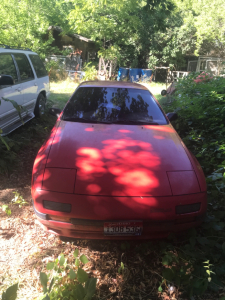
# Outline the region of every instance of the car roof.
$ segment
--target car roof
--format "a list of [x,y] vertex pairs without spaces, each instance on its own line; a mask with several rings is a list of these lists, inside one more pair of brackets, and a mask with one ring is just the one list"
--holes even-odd
[[22,54],[26,53],[27,54],[38,55],[38,54],[30,50],[14,49],[13,48],[9,49],[4,48],[0,46],[0,53],[24,53]]
[[81,87],[109,87],[126,88],[131,88],[135,89],[148,90],[146,87],[140,84],[130,82],[114,81],[101,81],[96,80],[94,81],[87,81],[83,82],[78,86]]

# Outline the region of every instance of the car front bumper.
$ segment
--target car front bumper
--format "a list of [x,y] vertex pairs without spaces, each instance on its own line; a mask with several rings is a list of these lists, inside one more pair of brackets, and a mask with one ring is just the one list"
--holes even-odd
[[44,213],[40,213],[34,206],[34,211],[36,215],[38,220],[41,224],[44,230],[57,235],[62,236],[74,238],[87,239],[94,239],[127,240],[154,239],[158,239],[166,237],[172,233],[176,233],[183,232],[193,227],[200,226],[205,217],[205,213],[201,212],[201,214],[193,213],[182,215],[182,218],[178,218],[173,220],[143,220],[143,230],[141,236],[104,236],[104,220],[96,220],[84,219],[72,218],[71,222],[67,222],[52,220],[49,219],[49,215]]

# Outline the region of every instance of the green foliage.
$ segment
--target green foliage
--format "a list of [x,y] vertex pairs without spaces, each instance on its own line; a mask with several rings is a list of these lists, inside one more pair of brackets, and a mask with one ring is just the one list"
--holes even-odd
[[118,269],[118,273],[121,274],[122,273],[123,275],[125,268],[124,264],[122,261],[121,264],[119,268]]
[[[185,66],[184,54],[205,54],[212,50],[224,56],[225,47],[225,11],[224,0],[202,1],[177,0],[157,1],[145,0],[141,1],[131,0],[111,0],[103,1],[83,0],[59,1],[39,0],[35,1],[23,0],[19,1],[15,0],[1,0],[0,29],[0,43],[12,45],[19,47],[28,47],[39,54],[43,60],[49,54],[59,54],[64,52],[54,45],[54,38],[48,27],[53,26],[58,26],[62,27],[62,33],[77,33],[93,39],[105,51],[113,48],[120,65],[127,67],[147,67],[152,68],[156,65],[166,64],[174,68]],[[49,70],[50,63],[46,66]],[[50,73],[54,76],[54,70]]]
[[220,55],[224,56],[225,46],[225,38],[224,34],[225,28],[225,8],[223,0],[206,0],[202,1],[194,0],[191,1],[187,0],[174,0],[179,8],[180,14],[183,20],[183,23],[180,29],[180,32],[184,31],[188,28],[190,28],[192,32],[192,36],[195,43],[195,54],[197,55],[201,53],[205,54],[213,50]]
[[2,205],[1,207],[3,212],[4,211],[9,217],[11,215],[11,211],[8,206],[9,205]]
[[190,297],[193,295],[202,295],[206,290],[217,291],[224,286],[223,282],[225,277],[225,234],[224,230],[225,226],[225,212],[224,208],[225,196],[225,134],[224,122],[225,118],[225,78],[215,77],[214,80],[197,82],[194,81],[200,74],[194,73],[178,82],[174,101],[170,107],[164,108],[169,111],[173,110],[178,112],[179,118],[173,124],[188,148],[189,148],[198,159],[206,176],[208,189],[208,203],[209,205],[208,214],[200,230],[192,229],[183,242],[176,245],[176,239],[171,243],[165,243],[160,250],[164,255],[161,262],[165,266],[162,272],[163,280],[159,287],[160,291],[166,282],[172,282],[187,293]]
[[[45,272],[40,272],[40,280],[43,290],[43,295],[38,298],[40,300],[64,300],[68,299],[81,300],[91,300],[95,293],[97,280],[96,278],[89,278],[88,274],[85,272],[81,266],[77,267],[73,264],[68,264],[67,260],[62,253],[54,262],[48,262],[46,268],[49,271],[47,275]],[[2,295],[2,300],[15,300],[17,297],[18,284],[9,287]],[[80,263],[83,265],[89,262],[86,256],[83,253],[79,258]],[[76,249],[73,256],[78,257],[79,253],[78,249]]]
[[4,293],[3,291],[2,297],[2,300],[15,300],[17,297],[18,283],[13,285],[8,288],[7,289]]
[[105,59],[112,60],[116,58],[120,58],[120,48],[116,45],[114,46],[110,46],[110,47],[106,49],[102,48],[98,51],[98,55],[99,57],[103,57]]
[[51,45],[54,40],[51,33],[48,31],[49,25],[57,25],[61,26],[66,30],[70,29],[68,27],[67,15],[72,7],[71,2],[60,2],[56,0],[51,1],[43,0],[32,1],[26,0],[16,1],[18,0],[12,0],[9,2],[6,0],[2,0],[1,3],[0,28],[0,43],[21,47],[27,47],[38,53],[43,59],[48,54],[60,52],[58,48]]
[[68,74],[65,70],[63,65],[61,65],[59,61],[51,60],[47,60],[45,63],[46,70],[48,71],[48,74],[51,81],[55,81],[64,80],[67,78]]
[[23,205],[29,204],[24,200],[25,199],[21,196],[23,195],[20,195],[18,191],[13,192],[15,195],[13,199],[12,200],[13,204],[19,204],[20,209]]
[[209,190],[209,201],[214,207],[216,202],[221,205],[223,204],[225,188],[224,182],[225,154],[225,143],[224,134],[225,130],[224,126],[225,114],[225,78],[216,77],[212,80],[208,82],[200,82],[196,83],[194,80],[200,74],[191,74],[191,76],[179,81],[177,86],[176,99],[173,103],[173,107],[179,114],[179,118],[175,125],[183,139],[185,143],[196,156],[202,166],[204,171],[207,176],[207,182]]
[[85,73],[84,78],[83,76],[82,81],[84,81],[95,80],[97,77],[97,70],[95,66],[96,65],[94,65],[90,62],[86,64],[85,65],[83,69]]
[[[47,274],[43,272],[40,273],[40,278],[41,284],[43,288],[43,295],[40,299],[45,299],[58,300],[62,299],[89,300],[94,296],[96,288],[97,278],[89,278],[88,274],[85,272],[81,266],[89,262],[86,256],[83,254],[78,258],[79,252],[77,248],[74,253],[75,261],[73,264],[68,264],[67,260],[62,253],[54,262],[48,262],[46,269],[51,272]],[[76,262],[79,261],[79,264]]]
[[99,55],[106,57],[117,57],[118,61],[121,66],[132,67],[142,66],[146,67],[150,48],[154,46],[153,36],[155,32],[165,30],[167,23],[167,19],[174,7],[172,1],[168,0],[164,2],[157,0],[153,2],[148,0],[143,1],[129,0],[124,1],[114,0],[109,0],[105,3],[90,0],[86,1],[80,0],[73,0],[74,8],[69,15],[70,26],[78,33],[91,38],[97,42],[101,48]]

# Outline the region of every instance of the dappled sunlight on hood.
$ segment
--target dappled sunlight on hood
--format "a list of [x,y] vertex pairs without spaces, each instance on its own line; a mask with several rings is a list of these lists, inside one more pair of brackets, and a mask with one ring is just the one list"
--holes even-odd
[[75,169],[76,173],[74,180],[74,185],[71,181],[71,188],[74,187],[74,193],[82,195],[115,196],[167,196],[172,194],[171,190],[166,172],[176,170],[192,170],[192,166],[181,143],[179,138],[171,125],[157,126],[145,126],[139,125],[89,124],[74,122],[69,122],[61,121],[54,139],[47,159],[46,168]]
[[159,131],[172,133],[176,133],[176,131],[171,127],[173,126],[167,125],[160,126],[156,125],[144,125],[143,127],[147,129]]
[[85,185],[85,189],[86,193],[90,193],[97,194],[101,192],[104,194],[106,193],[112,195],[126,195],[130,196],[135,195],[148,195],[151,191],[159,186],[159,180],[154,174],[153,170],[157,170],[160,165],[160,158],[154,153],[153,153],[151,144],[138,140],[128,139],[110,140],[102,141],[103,147],[102,149],[90,148],[84,148],[78,149],[76,153],[78,156],[76,160],[76,166],[78,167],[76,188],[75,190],[79,189],[80,184]]

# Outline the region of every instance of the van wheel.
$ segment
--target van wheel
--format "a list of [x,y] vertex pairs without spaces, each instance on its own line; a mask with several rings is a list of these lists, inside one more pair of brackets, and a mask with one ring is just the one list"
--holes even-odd
[[42,93],[40,94],[39,95],[37,99],[36,104],[34,111],[35,116],[37,117],[41,117],[41,114],[42,116],[45,112],[46,99],[44,95]]

